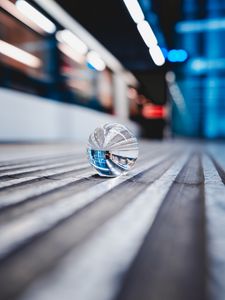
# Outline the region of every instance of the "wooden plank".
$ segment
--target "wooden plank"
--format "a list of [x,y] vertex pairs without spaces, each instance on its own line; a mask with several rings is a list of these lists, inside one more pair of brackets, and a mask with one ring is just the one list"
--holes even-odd
[[27,183],[38,179],[50,177],[71,172],[78,170],[84,169],[90,167],[88,163],[83,160],[79,161],[75,163],[74,162],[70,162],[65,164],[47,168],[46,167],[41,170],[30,171],[18,173],[10,177],[7,176],[7,180],[3,180],[6,178],[0,178],[1,182],[0,183],[0,192],[5,189],[10,187],[11,188],[16,186],[17,185],[21,185],[21,183]]
[[[35,211],[27,216],[25,216],[20,220],[16,220],[3,226],[0,231],[0,242],[1,246],[0,251],[0,257],[3,257],[31,237],[47,230],[59,222],[67,218],[83,207],[91,203],[104,194],[108,192],[120,184],[140,173],[148,169],[161,161],[166,156],[156,158],[147,163],[138,167],[127,176],[120,177],[107,180],[77,194],[71,197],[65,199],[61,202],[53,204],[49,207],[45,207]],[[42,185],[41,190],[43,194],[44,191]],[[9,204],[9,200],[7,198],[7,204]],[[2,200],[1,205],[4,203]]]
[[80,154],[67,154],[69,155],[54,156],[54,155],[47,158],[45,157],[41,157],[38,159],[28,159],[20,161],[15,160],[9,161],[11,162],[6,165],[6,163],[3,163],[3,165],[0,165],[0,174],[2,174],[4,172],[22,169],[23,168],[24,169],[32,167],[45,166],[51,164],[58,163],[75,159],[79,158],[82,155]]
[[[48,173],[43,175],[30,177],[24,177],[10,181],[0,183],[1,186],[0,191],[0,209],[26,201],[33,197],[36,197],[44,193],[47,193],[54,190],[54,189],[59,188],[66,186],[71,183],[79,180],[83,176],[85,177],[93,175],[93,171],[87,171],[85,167],[89,165],[84,165],[84,167],[78,166],[73,167],[72,171],[62,172],[61,170],[58,175],[54,170],[51,175]],[[144,156],[139,160],[139,164],[144,158],[145,160],[146,155],[142,155]],[[161,151],[158,151],[157,155],[160,155]],[[10,188],[13,184],[13,189]],[[56,183],[55,179],[58,179]],[[149,153],[152,154],[152,152]],[[154,157],[154,155],[151,156]]]
[[[7,288],[7,280],[8,274],[14,283],[14,293],[17,285],[18,289],[25,284],[25,277],[28,282],[38,273],[43,272],[43,268],[49,268],[49,266],[55,265],[64,252],[69,251],[67,250],[75,245],[73,244],[78,244],[89,234],[115,214],[135,197],[147,186],[163,174],[166,169],[171,165],[175,158],[172,159],[165,159],[160,163],[148,170],[138,174],[121,184],[106,194],[104,194],[93,203],[94,205],[89,206],[64,225],[63,224],[58,228],[39,241],[34,242],[26,247],[25,253],[17,251],[16,257],[10,259],[9,264],[3,270],[0,266],[0,273],[5,275],[2,279],[6,284],[3,284],[5,290]],[[21,269],[20,265],[23,265],[24,276],[20,277],[19,270]],[[60,243],[60,247],[55,246],[61,239],[63,235],[63,243]],[[125,191],[127,197],[120,197],[121,193],[124,194]],[[12,289],[8,287],[8,293],[13,293]],[[74,234],[71,236],[71,231]],[[39,261],[36,260],[38,256]],[[40,264],[40,258],[42,262]]]
[[63,166],[66,166],[70,164],[79,163],[86,161],[86,160],[81,158],[77,158],[71,157],[73,158],[62,159],[64,160],[57,160],[52,162],[47,161],[47,162],[36,165],[34,165],[30,164],[22,167],[10,169],[8,170],[9,169],[0,172],[0,180],[3,181],[5,176],[9,177],[12,176],[17,177],[18,175],[22,177],[33,173],[33,172],[42,171],[47,169],[51,169]]
[[[207,243],[208,271],[208,282],[207,289],[210,299],[217,300],[223,300],[225,293],[225,235],[224,231],[225,225],[225,220],[224,216],[225,212],[225,187],[219,174],[210,158],[204,155],[203,159],[203,163],[205,179],[205,186],[206,208],[206,217]],[[220,173],[223,171],[220,169]]]
[[[19,203],[19,205],[13,207],[9,207],[5,208],[2,214],[0,210],[0,225],[6,221],[10,222],[11,220],[15,220],[15,218],[25,214],[34,210],[40,207],[51,204],[54,202],[69,196],[70,194],[74,194],[81,191],[86,189],[97,183],[102,182],[98,176],[91,176],[87,177],[83,176],[79,181],[72,182],[62,187],[59,187],[49,192],[50,193],[41,194],[38,196],[31,199],[31,201],[27,201]],[[62,179],[66,176],[68,176],[68,172],[67,174],[62,174],[61,176],[57,175],[51,176],[51,179],[57,180]],[[143,158],[138,161],[137,165],[138,164],[142,164]],[[75,174],[71,174],[72,177]],[[153,153],[148,153],[149,155]],[[104,178],[101,180],[104,181]]]
[[61,188],[71,183],[77,182],[83,177],[91,176],[95,172],[91,169],[86,167],[82,169],[74,167],[74,176],[72,176],[58,180],[56,180],[49,178],[34,178],[28,181],[27,179],[25,182],[27,186],[19,184],[12,190],[6,190],[0,191],[0,209],[4,209],[10,206],[27,201],[32,198],[37,197],[43,194],[48,193],[56,189]]
[[[164,198],[176,176],[188,157],[184,157],[176,163],[157,180],[152,183],[149,187],[113,218],[108,221],[104,226],[100,228],[80,247],[67,256],[52,273],[48,274],[35,284],[27,291],[22,299],[32,298],[33,299],[48,298],[51,290],[51,296],[56,299],[61,299],[63,292],[65,297],[69,299],[104,300],[111,299],[118,288],[118,276],[126,270],[136,254],[143,241],[145,235],[151,225]],[[88,281],[80,280],[86,274]],[[101,287],[96,289],[96,286]]]
[[[140,159],[134,169],[125,176],[113,179],[99,178],[85,160],[85,146],[64,145],[0,146],[0,245],[0,298],[4,300],[24,299],[56,299],[63,298],[85,300],[109,300],[144,299],[189,300],[223,300],[225,292],[225,260],[224,207],[225,159],[224,144],[212,143],[207,144],[178,142],[150,143],[146,141],[140,144]],[[197,152],[185,163],[192,149]],[[181,160],[180,153],[185,154]]]
[[214,147],[209,147],[207,152],[214,165],[215,166],[217,171],[220,176],[220,180],[225,184],[225,157],[224,148],[221,148],[223,147],[217,145],[216,147],[214,144]]
[[[59,198],[64,198],[70,190],[74,193],[79,192],[84,184],[83,177],[87,181],[88,179],[88,185],[91,186],[93,181],[98,178],[93,176],[89,177],[82,176],[84,174],[81,174],[81,178],[80,180],[67,184],[64,186],[60,187],[60,183],[58,188],[54,189],[49,193],[41,194],[35,197],[31,198],[33,201],[19,202],[20,205],[14,208],[10,209],[10,205],[7,210],[5,208],[3,214],[0,213],[0,223],[5,220],[11,220],[11,216],[14,220],[16,216],[23,214],[27,211],[31,211],[36,208],[44,206],[44,202],[46,205],[55,201]],[[74,176],[73,172],[72,174],[66,173],[67,174],[56,175],[49,177],[45,177],[42,179],[51,179],[58,180],[64,179],[69,175]],[[137,164],[141,164],[146,158],[146,155],[142,155],[141,159],[139,159]],[[147,151],[147,157],[150,155],[153,160],[153,154],[155,155],[154,151]],[[20,186],[26,189],[30,185]],[[157,156],[162,152],[157,151]],[[30,183],[34,184],[35,180]],[[12,191],[16,188],[14,186],[12,190]],[[97,180],[100,182],[100,179]],[[77,178],[77,173],[76,176]],[[82,186],[81,184],[82,181]]]
[[205,300],[205,294],[206,267],[205,256],[204,212],[204,180],[199,157],[195,155],[191,159],[184,167],[176,179],[165,199],[158,215],[151,229],[148,233],[142,246],[129,271],[125,276],[121,289],[116,298],[118,300],[149,299],[156,300],[160,299],[175,300],[190,300]]

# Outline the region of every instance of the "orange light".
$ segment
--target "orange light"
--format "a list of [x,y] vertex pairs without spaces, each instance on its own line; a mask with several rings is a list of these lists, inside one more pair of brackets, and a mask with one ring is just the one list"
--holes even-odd
[[0,54],[2,54],[15,60],[30,67],[37,68],[41,67],[42,63],[42,61],[37,57],[17,47],[2,40],[0,40]]
[[166,109],[164,106],[160,105],[146,104],[143,108],[142,113],[143,117],[147,119],[163,119],[165,118],[167,114]]

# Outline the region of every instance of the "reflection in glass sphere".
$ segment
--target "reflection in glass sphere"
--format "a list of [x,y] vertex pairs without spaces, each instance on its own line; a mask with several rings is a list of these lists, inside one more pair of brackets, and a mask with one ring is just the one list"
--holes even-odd
[[97,171],[100,176],[115,177],[120,175],[125,174],[132,168],[138,156],[138,144],[137,140],[133,134],[124,126],[120,124],[114,123],[108,123],[103,126],[96,128],[93,133],[89,137],[89,139],[87,148],[88,156],[90,163]]

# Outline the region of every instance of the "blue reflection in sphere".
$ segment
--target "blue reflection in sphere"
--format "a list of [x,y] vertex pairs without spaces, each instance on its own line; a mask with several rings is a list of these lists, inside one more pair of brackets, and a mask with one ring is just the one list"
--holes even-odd
[[138,156],[138,144],[137,140],[133,134],[123,125],[115,123],[108,123],[103,126],[96,128],[94,132],[90,135],[87,148],[87,151],[90,164],[94,167],[100,176],[113,177],[119,176],[128,172],[132,168],[136,161]]

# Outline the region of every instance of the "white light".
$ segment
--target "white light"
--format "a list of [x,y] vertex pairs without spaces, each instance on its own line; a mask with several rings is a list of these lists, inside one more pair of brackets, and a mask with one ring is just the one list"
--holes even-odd
[[[175,82],[171,82],[167,80],[168,84],[168,88],[173,100],[182,114],[185,113],[186,107],[185,101],[182,93],[179,87],[176,82],[176,80],[173,81]],[[167,72],[167,74],[170,73],[169,76],[171,76],[171,75],[175,77],[175,74],[171,74],[174,72],[169,71],[171,72]]]
[[195,71],[200,72],[206,70],[207,66],[206,60],[199,58],[195,58],[197,59],[192,59],[189,63],[189,68]]
[[88,48],[86,44],[70,31],[66,29],[65,30],[59,31],[56,33],[56,37],[59,42],[64,43],[65,43],[75,50],[78,53],[82,55],[86,54],[88,50]]
[[27,52],[8,43],[1,40],[0,41],[0,53],[11,58],[20,62],[31,67],[36,68],[40,67],[42,64],[40,59],[33,55]]
[[154,63],[158,66],[160,66],[164,64],[165,63],[165,59],[161,50],[159,46],[156,45],[156,46],[151,47],[149,50],[149,52],[151,56]]
[[166,81],[169,83],[174,83],[176,79],[176,76],[174,72],[170,71],[168,71],[165,76]]
[[78,63],[81,64],[84,62],[84,56],[81,55],[75,52],[75,51],[65,44],[59,43],[58,46],[59,50],[67,56]]
[[198,57],[200,58],[191,59],[188,65],[190,71],[198,73],[204,73],[210,70],[224,70],[225,66],[225,58],[207,59],[206,59],[202,57]]
[[92,51],[90,51],[87,55],[87,62],[97,70],[99,71],[103,71],[104,70],[106,66],[104,62],[96,52]]
[[225,28],[225,18],[213,18],[213,19],[193,20],[189,21],[185,21],[179,22],[176,26],[176,31],[181,33],[190,32],[199,32],[215,30],[224,30]]
[[2,1],[0,0],[0,6],[10,14],[20,21],[22,22],[35,31],[41,34],[43,34],[43,29],[38,26],[33,22],[21,13],[16,7],[13,3],[7,0]]
[[144,20],[144,15],[140,6],[137,0],[123,0],[131,16],[134,21],[134,22],[138,23]]
[[56,29],[56,28],[55,24],[42,14],[36,9],[24,0],[17,0],[15,6],[16,4],[17,9],[29,19],[36,24],[46,32],[50,33],[54,33]]
[[157,40],[154,33],[151,28],[148,22],[147,21],[143,21],[137,25],[138,30],[144,41],[147,46],[150,47],[154,45],[157,45]]

